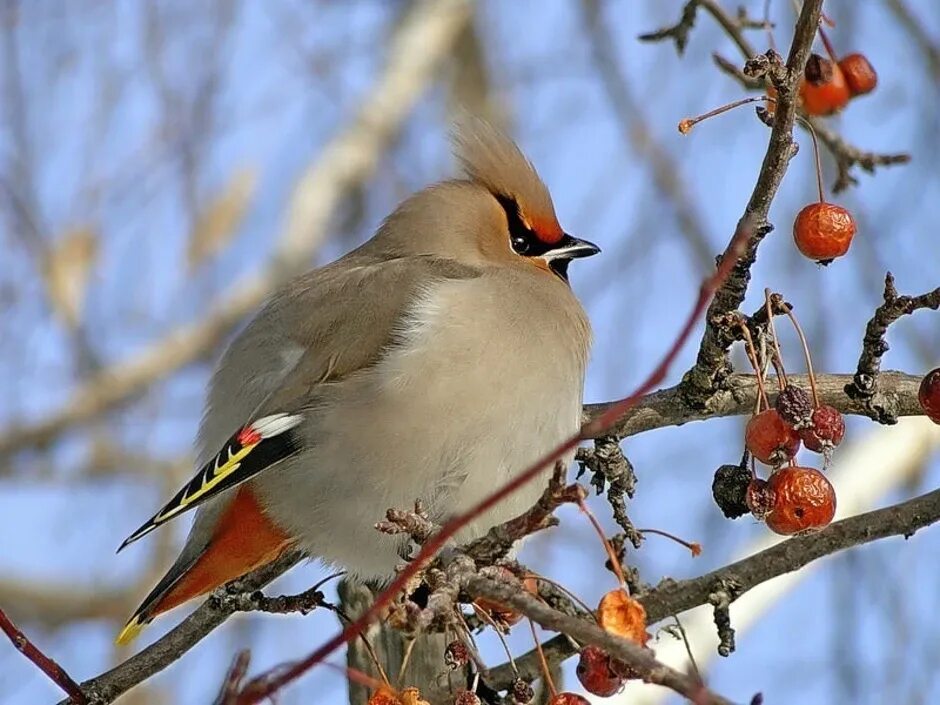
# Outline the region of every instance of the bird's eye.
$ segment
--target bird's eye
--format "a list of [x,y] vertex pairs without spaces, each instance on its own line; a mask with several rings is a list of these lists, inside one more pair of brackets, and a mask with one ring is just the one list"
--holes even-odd
[[524,235],[514,235],[511,239],[512,248],[518,255],[526,255],[530,248],[530,242]]

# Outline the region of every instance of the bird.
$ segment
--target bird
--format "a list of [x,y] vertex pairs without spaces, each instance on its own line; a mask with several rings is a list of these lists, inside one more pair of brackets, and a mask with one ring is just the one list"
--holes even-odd
[[[370,240],[331,263],[298,276],[276,291],[225,349],[212,375],[196,442],[196,474],[177,494],[121,544],[119,551],[181,514],[196,509],[192,527],[177,559],[129,619],[116,641],[128,644],[153,618],[269,563],[290,548],[344,570],[355,579],[388,582],[400,560],[401,537],[381,534],[373,527],[389,510],[422,503],[431,519],[440,521],[466,510],[580,429],[584,381],[592,335],[589,319],[567,280],[570,261],[598,254],[599,246],[566,233],[559,223],[550,193],[530,161],[503,131],[477,118],[455,126],[451,139],[462,174],[415,192],[384,219]],[[470,540],[535,504],[544,483],[532,482],[461,529],[454,540]]]

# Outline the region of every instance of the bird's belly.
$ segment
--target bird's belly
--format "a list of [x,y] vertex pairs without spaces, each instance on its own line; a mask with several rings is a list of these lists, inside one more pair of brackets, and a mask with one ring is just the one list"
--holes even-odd
[[[471,507],[574,433],[580,422],[583,371],[581,357],[566,349],[559,349],[551,380],[519,368],[510,352],[515,340],[483,339],[457,324],[441,343],[440,331],[427,330],[389,354],[373,369],[332,389],[304,427],[310,448],[257,482],[276,521],[298,537],[309,552],[363,577],[389,576],[400,559],[396,553],[397,539],[382,535],[373,528],[389,508],[411,508],[419,498],[438,522]],[[468,526],[456,537],[460,541],[480,535],[491,526],[514,516],[531,506],[542,491],[551,468]],[[527,331],[503,331],[521,341]],[[423,344],[427,336],[437,341],[433,347]],[[558,335],[559,347],[568,343]]]

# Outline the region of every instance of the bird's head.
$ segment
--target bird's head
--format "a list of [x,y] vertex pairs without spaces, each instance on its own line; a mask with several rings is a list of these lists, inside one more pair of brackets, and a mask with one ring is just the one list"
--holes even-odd
[[386,221],[376,237],[409,254],[427,254],[450,258],[475,266],[499,265],[537,268],[567,281],[568,265],[572,259],[590,256],[600,251],[596,245],[565,233],[558,221],[550,194],[534,168],[511,139],[482,120],[463,122],[454,132],[453,141],[457,157],[463,169],[465,178],[447,181],[419,192],[403,203]]

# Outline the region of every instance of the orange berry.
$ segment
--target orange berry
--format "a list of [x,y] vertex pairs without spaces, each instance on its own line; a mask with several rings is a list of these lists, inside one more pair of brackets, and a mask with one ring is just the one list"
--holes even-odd
[[816,452],[823,452],[838,446],[843,439],[845,432],[845,424],[842,414],[832,406],[822,405],[814,410],[812,414],[812,425],[799,430],[800,437],[807,449]]
[[[811,72],[812,81],[805,76],[800,82],[799,95],[803,109],[808,115],[817,116],[824,116],[829,115],[843,108],[848,102],[851,96],[849,88],[841,68],[819,57],[820,70]],[[810,61],[808,68],[812,66]]]
[[799,450],[800,444],[800,438],[795,429],[785,421],[775,409],[769,409],[751,417],[747,424],[745,434],[745,444],[747,449],[755,458],[768,465],[777,466],[793,458]]
[[842,58],[838,63],[838,67],[842,72],[852,97],[866,94],[874,90],[877,84],[877,73],[864,55],[859,53],[853,53]]
[[773,473],[768,481],[768,487],[773,493],[773,507],[764,519],[769,529],[781,535],[788,535],[823,528],[831,522],[835,512],[836,498],[834,489],[826,477],[819,471],[814,468],[796,466],[782,468]]
[[610,591],[602,597],[597,612],[597,619],[601,627],[613,634],[644,646],[650,637],[646,630],[646,613],[642,604],[627,594],[625,590],[619,588]]
[[592,645],[586,645],[581,651],[578,664],[576,668],[576,674],[583,687],[592,694],[602,697],[609,697],[617,693],[623,687],[623,678],[613,670],[610,657],[602,648]]
[[368,705],[401,705],[401,701],[395,691],[385,686],[383,686],[371,695],[368,701]]
[[801,253],[807,257],[825,264],[846,253],[856,232],[856,223],[848,210],[837,205],[824,202],[817,202],[805,206],[798,214],[795,220],[793,229],[795,242]]
[[940,367],[927,373],[923,379],[919,389],[918,398],[921,406],[924,410],[926,415],[935,423],[940,424]]

